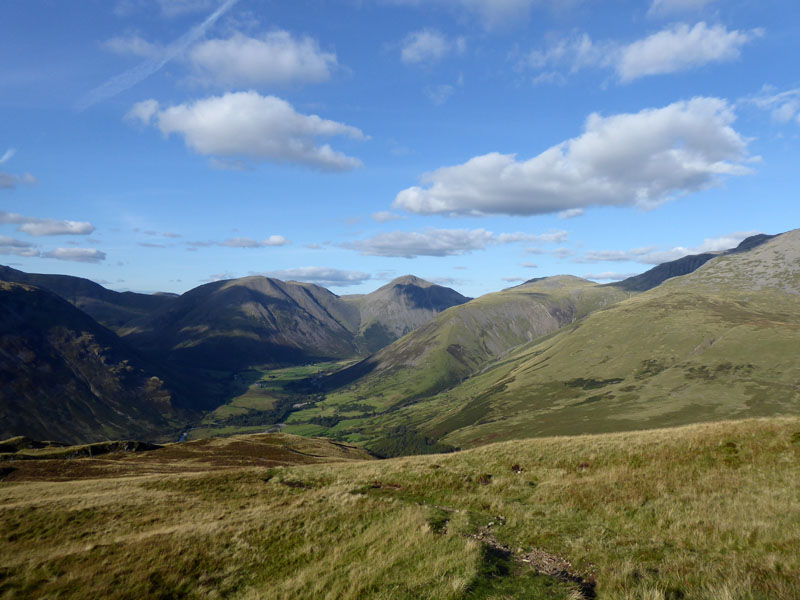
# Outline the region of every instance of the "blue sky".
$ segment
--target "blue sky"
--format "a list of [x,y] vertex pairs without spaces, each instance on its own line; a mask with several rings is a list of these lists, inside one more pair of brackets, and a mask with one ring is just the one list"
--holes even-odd
[[0,261],[22,270],[84,276],[117,290],[182,292],[208,281],[257,274],[316,282],[340,294],[367,292],[400,275],[412,273],[476,297],[531,278],[566,273],[608,282],[688,253],[728,248],[753,232],[775,233],[798,227],[800,129],[800,5],[794,0],[568,0],[75,0],[6,0],[0,8],[0,253]]

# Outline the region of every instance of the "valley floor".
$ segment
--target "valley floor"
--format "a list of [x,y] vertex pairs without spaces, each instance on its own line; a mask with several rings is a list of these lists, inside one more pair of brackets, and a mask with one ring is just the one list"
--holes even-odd
[[457,453],[376,461],[348,446],[281,435],[218,441],[219,453],[197,446],[181,455],[181,444],[135,456],[110,455],[91,459],[3,461],[0,465],[0,598],[438,598],[509,598],[790,599],[800,597],[800,418],[778,418],[696,425],[668,430],[504,442]]

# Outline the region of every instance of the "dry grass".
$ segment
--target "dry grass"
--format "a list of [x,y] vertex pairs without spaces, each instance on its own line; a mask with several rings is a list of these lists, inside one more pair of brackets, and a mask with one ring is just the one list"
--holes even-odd
[[487,530],[515,555],[535,549],[569,561],[573,572],[588,580],[596,577],[598,597],[628,599],[791,599],[800,597],[800,419],[771,419],[701,425],[670,430],[508,442],[455,454],[292,467],[194,467],[194,473],[179,473],[173,464],[161,474],[138,474],[72,481],[0,482],[0,598],[451,598],[580,597],[576,587],[533,575],[531,568],[510,559],[494,563],[474,533]]

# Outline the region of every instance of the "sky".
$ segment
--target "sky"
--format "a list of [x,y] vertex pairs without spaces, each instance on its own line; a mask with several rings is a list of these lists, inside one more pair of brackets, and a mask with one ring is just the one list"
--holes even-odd
[[617,280],[690,253],[731,248],[753,232],[777,233],[800,227],[800,62],[800,4],[793,0],[134,0],[4,0],[0,12],[0,263],[25,271],[83,276],[116,290],[183,292],[210,281],[258,274],[321,284],[338,294],[367,293],[396,277],[411,273],[474,297],[534,278],[567,273],[603,282]]

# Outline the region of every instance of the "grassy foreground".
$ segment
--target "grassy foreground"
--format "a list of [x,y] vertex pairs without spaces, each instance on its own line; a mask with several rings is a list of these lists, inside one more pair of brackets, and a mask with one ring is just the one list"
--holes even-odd
[[[109,457],[61,462],[98,465],[93,471],[74,470],[72,480],[58,480],[57,467],[26,473],[27,462],[0,484],[0,598],[452,598],[477,598],[788,599],[800,596],[800,418],[785,418],[704,424],[672,429],[567,438],[545,438],[500,443],[454,454],[283,467],[228,466],[192,460],[190,473],[177,468],[174,449],[168,467],[159,470],[156,451],[119,461],[145,461],[148,468],[120,470]],[[321,446],[303,455],[323,454]]]

